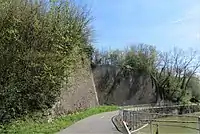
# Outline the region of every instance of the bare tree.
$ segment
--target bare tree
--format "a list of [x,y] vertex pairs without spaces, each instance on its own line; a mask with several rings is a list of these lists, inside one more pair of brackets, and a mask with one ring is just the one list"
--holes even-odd
[[[189,52],[174,48],[174,50],[167,53],[165,53],[161,52],[158,56],[157,61],[156,68],[150,73],[153,83],[155,86],[157,97],[157,101],[161,99],[168,99],[172,100],[176,98],[175,102],[176,101],[180,101],[187,91],[187,86],[192,77],[196,74],[200,66],[200,60],[199,56],[196,51],[191,50],[187,51]],[[179,95],[175,97],[175,93],[178,93],[179,91]]]

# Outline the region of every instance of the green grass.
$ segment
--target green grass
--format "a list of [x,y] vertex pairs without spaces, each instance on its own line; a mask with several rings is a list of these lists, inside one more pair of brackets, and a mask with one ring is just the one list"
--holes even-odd
[[61,130],[68,127],[69,126],[80,120],[92,115],[100,113],[105,112],[111,111],[118,110],[118,107],[116,106],[101,106],[93,108],[92,108],[79,112],[73,113],[75,114],[70,114],[65,116],[59,117],[55,119],[50,123],[47,122],[47,120],[43,120],[35,121],[31,119],[21,120],[20,120],[13,122],[6,126],[2,126],[0,129],[0,133],[13,134],[53,134],[60,131]]

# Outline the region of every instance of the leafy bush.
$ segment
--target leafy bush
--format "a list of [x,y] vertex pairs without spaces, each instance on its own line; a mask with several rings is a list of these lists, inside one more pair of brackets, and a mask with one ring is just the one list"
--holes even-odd
[[90,43],[90,35],[91,33],[89,24],[90,20],[88,13],[75,6],[67,1],[59,0],[45,3],[34,1],[36,2],[30,2],[27,0],[0,0],[0,121],[3,123],[20,116],[34,112],[44,110],[50,108],[55,102],[60,92],[63,82],[67,77],[73,68],[74,64],[79,57],[82,57],[92,50]]
[[191,90],[193,98],[194,100],[194,98],[198,100],[200,100],[200,84],[199,79],[196,75],[196,78],[194,75],[189,82],[188,85],[188,89]]

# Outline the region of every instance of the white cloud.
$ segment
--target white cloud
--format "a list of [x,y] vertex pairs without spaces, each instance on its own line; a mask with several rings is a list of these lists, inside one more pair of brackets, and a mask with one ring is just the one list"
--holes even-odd
[[189,15],[185,15],[184,17],[178,19],[171,22],[172,24],[183,23],[190,20],[195,19],[197,16],[192,15],[194,16]]
[[180,19],[170,22],[173,23],[173,24],[182,22],[184,19]]
[[181,17],[178,19],[171,22],[175,24],[176,23],[187,22],[185,21],[195,20],[200,18],[200,10],[199,6],[194,5],[194,6],[191,7],[191,8],[184,12],[186,13],[183,13],[183,17]]
[[[184,12],[182,16],[183,16],[178,19],[173,21],[168,25],[166,30],[167,30],[171,37],[177,37],[181,40],[200,41],[200,10],[199,6],[194,5],[188,9]],[[171,30],[168,30],[169,29]]]

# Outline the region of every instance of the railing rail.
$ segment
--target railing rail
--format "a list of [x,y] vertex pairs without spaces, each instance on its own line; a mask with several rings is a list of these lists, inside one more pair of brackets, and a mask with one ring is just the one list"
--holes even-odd
[[[199,104],[187,104],[169,103],[164,103],[160,104],[155,103],[151,104],[144,104],[128,106],[121,107],[119,113],[121,119],[128,129],[129,130],[133,132],[134,132],[137,130],[138,130],[145,125],[150,124],[152,125],[152,122],[157,121],[155,120],[162,117],[175,116],[183,116],[183,115],[179,115],[179,113],[173,113],[173,110],[179,109],[183,108],[183,111],[185,108],[185,111],[181,114],[185,114],[200,111],[200,107]],[[198,116],[190,115],[184,115],[185,118],[186,117],[192,117],[197,119],[199,118]],[[197,122],[195,123],[200,123],[200,122]],[[171,111],[169,110],[170,108],[171,110]],[[181,111],[177,111],[179,112]],[[198,120],[200,121],[200,119]]]

